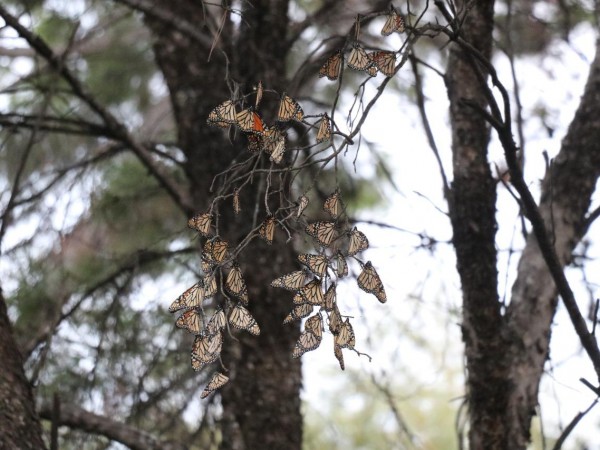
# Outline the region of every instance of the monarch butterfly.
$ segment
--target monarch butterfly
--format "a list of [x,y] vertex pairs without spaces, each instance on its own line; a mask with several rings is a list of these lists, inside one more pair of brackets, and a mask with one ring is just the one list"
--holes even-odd
[[395,52],[389,51],[375,51],[368,55],[378,69],[385,75],[391,78],[395,73],[396,56]]
[[228,382],[229,378],[221,373],[217,372],[212,376],[210,381],[205,388],[199,397],[202,399],[206,398],[209,395],[216,390],[220,388]]
[[318,222],[311,223],[305,228],[305,232],[318,241],[320,245],[327,247],[331,244],[335,236],[335,222],[327,221],[316,221]]
[[201,281],[188,288],[184,293],[182,293],[170,306],[168,311],[172,313],[181,309],[198,307],[201,305],[203,298],[203,282]]
[[305,210],[309,203],[309,198],[304,195],[302,195],[298,200],[298,208],[296,214],[296,218],[298,219],[302,214],[304,210]]
[[340,196],[339,190],[337,190],[324,200],[323,210],[329,214],[332,218],[336,219],[340,215],[342,208],[342,204]]
[[238,298],[247,306],[249,300],[248,296],[248,292],[246,284],[243,278],[241,270],[238,264],[234,263],[233,266],[227,276],[224,287],[227,292],[234,296]]
[[343,57],[342,52],[338,50],[328,58],[322,66],[319,71],[319,77],[324,77],[326,76],[329,80],[333,81],[340,77],[341,70]]
[[324,113],[321,120],[317,133],[316,139],[317,143],[319,143],[330,140],[331,136],[331,123],[327,113]]
[[363,270],[357,279],[358,286],[363,290],[368,293],[374,294],[381,303],[385,303],[387,300],[386,294],[383,285],[379,276],[373,267],[370,261],[369,261],[364,265]]
[[265,127],[265,125],[260,116],[255,112],[253,108],[248,108],[243,110],[236,114],[236,122],[238,126],[242,131],[252,133],[263,134]]
[[348,275],[348,266],[346,260],[342,254],[341,252],[338,252],[336,256],[336,260],[337,264],[336,266],[337,278],[341,278]]
[[297,305],[307,304],[307,303],[306,299],[302,296],[300,292],[298,292],[294,295],[293,300],[292,300],[294,305],[299,306]]
[[318,337],[322,339],[322,330],[323,326],[321,314],[317,313],[316,315],[311,317],[306,321],[305,326],[305,330],[314,334]]
[[188,220],[188,227],[193,229],[199,232],[204,236],[208,236],[210,233],[210,229],[212,218],[212,213],[199,213]]
[[234,104],[231,100],[227,100],[216,107],[210,112],[206,122],[210,125],[213,125],[221,127],[226,127],[236,122],[236,113]]
[[299,289],[304,286],[306,279],[307,273],[303,270],[298,270],[282,276],[272,281],[271,284],[272,287],[283,288],[291,291],[295,291]]
[[283,322],[283,324],[286,324],[296,320],[299,320],[310,315],[313,310],[313,306],[307,303],[295,306],[292,310],[286,317]]
[[342,349],[334,342],[334,354],[338,361],[340,366],[341,370],[345,370],[345,366],[343,356]]
[[271,152],[270,160],[277,164],[281,164],[286,149],[285,145],[286,141],[284,136],[279,136],[276,140],[273,145],[269,146],[270,154]]
[[263,93],[263,88],[262,81],[259,81],[257,86],[255,89],[256,94],[255,107],[256,108],[258,109],[258,107],[262,99]]
[[273,241],[275,228],[275,220],[273,216],[269,215],[261,225],[259,229],[259,235],[267,244],[271,245]]
[[233,209],[235,214],[238,215],[241,211],[240,201],[239,196],[239,189],[235,188],[233,192]]
[[369,244],[368,240],[365,234],[360,231],[355,227],[350,232],[349,248],[348,251],[348,256],[352,256],[368,248]]
[[194,309],[186,311],[177,319],[175,325],[179,328],[185,329],[191,333],[197,335],[201,333],[202,327],[202,318],[200,314]]
[[315,279],[303,287],[298,291],[305,301],[313,305],[322,305],[324,302],[324,297],[321,288],[322,285],[320,280]]
[[[357,43],[355,43],[351,52],[350,53],[347,64],[351,69],[362,71],[369,71],[373,67],[373,63],[362,46]],[[372,71],[368,73],[372,76]]]
[[200,335],[195,338],[192,348],[191,357],[197,360],[204,365],[214,362],[219,356],[221,352],[223,340],[222,334],[220,332],[213,335]]
[[343,322],[343,320],[337,304],[335,304],[329,314],[329,329],[334,335],[338,333]]
[[261,151],[264,145],[263,138],[261,135],[249,133],[247,136],[248,144],[247,148],[250,153],[257,153]]
[[201,260],[201,268],[204,273],[208,273],[212,271],[214,269],[215,265],[214,261],[205,259],[204,255],[202,255]]
[[304,113],[301,107],[298,102],[291,97],[285,93],[283,93],[280,103],[277,120],[281,122],[289,121],[291,120],[302,121],[304,117]]
[[353,349],[355,345],[355,336],[351,325],[348,318],[346,321],[342,323],[338,330],[338,332],[335,336],[334,340],[335,344],[342,348],[346,348]]
[[404,20],[395,10],[392,5],[390,8],[390,12],[387,17],[386,21],[380,33],[384,36],[388,36],[395,32],[401,33],[405,31],[405,24]]
[[206,334],[211,335],[215,334],[225,328],[227,323],[226,317],[224,311],[219,307],[215,312],[212,317],[209,321],[206,327]]
[[218,288],[217,283],[216,276],[214,272],[213,272],[205,276],[204,281],[204,287],[203,294],[204,298],[209,298],[216,294]]
[[238,329],[245,330],[254,335],[260,335],[260,329],[258,324],[254,318],[247,309],[238,303],[232,310],[229,316],[229,323],[233,326]]
[[298,259],[301,263],[305,265],[317,276],[322,277],[326,273],[327,267],[327,257],[323,255],[305,254],[299,254]]
[[206,260],[211,261],[218,263],[222,262],[226,256],[228,247],[228,243],[218,237],[206,242],[203,248],[203,256]]
[[298,358],[307,352],[316,349],[320,345],[322,338],[309,331],[303,331],[295,345],[292,355],[293,358]]
[[331,311],[333,308],[336,301],[336,287],[335,283],[329,287],[325,293],[324,297],[323,308],[327,311]]

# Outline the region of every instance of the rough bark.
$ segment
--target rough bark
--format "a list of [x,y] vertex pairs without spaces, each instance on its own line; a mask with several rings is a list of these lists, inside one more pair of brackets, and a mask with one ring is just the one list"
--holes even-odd
[[[507,312],[507,325],[511,348],[509,357],[510,383],[509,406],[506,419],[511,430],[509,448],[520,449],[525,448],[530,438],[529,428],[537,402],[539,383],[548,354],[552,321],[557,307],[557,294],[555,285],[540,252],[534,236],[530,234],[518,267],[518,275],[512,290],[511,303]],[[586,231],[586,216],[600,171],[600,75],[600,49],[597,44],[596,56],[591,66],[586,87],[576,114],[563,141],[560,152],[553,162],[543,181],[540,212],[554,241],[555,250],[562,264],[566,265],[571,261],[573,250]]]
[[36,411],[31,387],[23,369],[23,359],[18,349],[12,332],[12,328],[8,317],[5,300],[0,289],[0,360],[1,364],[0,373],[0,448],[5,449],[39,450],[47,448],[42,438],[42,431]]
[[[262,1],[243,3],[242,19],[239,28],[227,18],[210,62],[207,61],[210,49],[185,36],[172,27],[150,17],[146,19],[156,37],[155,51],[158,63],[169,87],[178,131],[178,144],[187,157],[185,169],[191,185],[191,195],[199,212],[208,207],[210,185],[215,174],[223,170],[236,157],[246,151],[239,137],[231,142],[222,131],[206,126],[206,118],[210,110],[232,96],[225,81],[226,70],[240,86],[241,92],[248,92],[260,79],[267,88],[282,91],[285,87],[285,74],[287,18],[287,1]],[[299,332],[298,325],[285,328],[280,324],[290,308],[290,301],[268,286],[272,279],[296,268],[293,264],[294,255],[290,246],[281,248],[282,242],[269,248],[263,243],[253,243],[243,251],[239,258],[249,288],[250,310],[262,328],[259,338],[242,333],[236,333],[237,342],[227,338],[223,348],[223,362],[229,370],[230,382],[222,389],[223,417],[223,440],[221,447],[225,449],[297,449],[301,448],[302,428],[299,393],[301,382],[300,361],[291,359],[291,351]],[[233,245],[238,242],[254,219],[256,195],[245,189],[241,193],[242,212],[235,217],[226,203],[221,209],[219,220],[221,236]],[[206,33],[209,18],[205,17],[203,5],[187,0],[170,2],[169,8],[174,18],[180,17],[197,24]],[[269,122],[273,117],[271,111],[260,109]],[[228,65],[223,56],[223,52],[227,53]]]

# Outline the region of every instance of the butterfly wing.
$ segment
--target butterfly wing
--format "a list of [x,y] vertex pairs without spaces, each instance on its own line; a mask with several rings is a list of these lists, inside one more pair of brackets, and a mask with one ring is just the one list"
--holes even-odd
[[203,391],[200,396],[203,400],[205,398],[213,392],[220,388],[228,382],[229,378],[222,373],[216,372],[211,379]]

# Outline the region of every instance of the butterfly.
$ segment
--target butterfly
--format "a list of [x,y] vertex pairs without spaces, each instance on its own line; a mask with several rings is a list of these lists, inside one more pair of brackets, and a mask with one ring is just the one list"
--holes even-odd
[[211,260],[205,259],[204,255],[202,255],[201,260],[201,268],[202,270],[205,274],[211,272],[214,268],[216,266],[215,262]]
[[304,195],[302,195],[298,200],[298,208],[296,214],[296,218],[299,218],[308,205],[309,203],[309,198]]
[[355,345],[355,336],[351,325],[348,318],[346,321],[341,324],[336,335],[334,339],[335,344],[342,348],[346,348],[353,349]]
[[346,368],[345,367],[342,350],[334,341],[334,354],[335,356],[338,360],[341,370],[343,370]]
[[336,190],[335,192],[325,199],[323,209],[326,212],[334,219],[338,218],[341,212],[343,206],[341,200],[339,190]]
[[197,335],[201,333],[203,324],[201,316],[199,312],[194,309],[186,311],[177,319],[175,325],[179,328],[185,329],[191,333]]
[[238,264],[234,263],[231,269],[226,278],[224,286],[226,291],[232,295],[240,299],[241,302],[247,305],[249,301],[247,287],[245,282],[243,278],[241,270]]
[[282,276],[272,281],[271,284],[272,287],[283,288],[288,290],[295,291],[299,289],[304,286],[306,279],[307,273],[303,270],[298,270],[300,271],[295,271]]
[[236,122],[239,127],[242,131],[252,133],[263,134],[265,129],[265,125],[260,116],[255,112],[253,108],[248,108],[243,110],[236,114]]
[[259,229],[259,235],[267,244],[271,245],[273,241],[275,228],[275,220],[273,216],[269,215],[261,225]]
[[212,377],[210,381],[205,388],[199,397],[202,399],[206,398],[209,395],[216,390],[220,388],[228,382],[229,378],[222,373],[216,372]]
[[313,306],[307,303],[306,303],[295,306],[292,310],[286,317],[282,323],[286,324],[296,320],[299,320],[310,315],[313,310]]
[[322,255],[306,254],[299,254],[298,259],[301,263],[305,265],[317,276],[322,277],[326,273],[328,260],[326,256]]
[[239,189],[235,188],[233,192],[233,208],[234,212],[237,216],[241,211],[240,201],[239,196]]
[[281,164],[286,149],[285,145],[286,141],[284,136],[279,136],[276,140],[271,148],[270,147],[271,153],[270,160],[277,164]]
[[336,286],[335,284],[331,284],[331,285],[327,290],[324,295],[323,308],[327,311],[331,311],[333,308],[336,301]]
[[203,298],[203,282],[201,281],[188,288],[184,293],[182,293],[170,306],[168,311],[172,313],[182,309],[198,307],[201,306]]
[[336,269],[338,279],[348,275],[348,266],[346,260],[340,251],[336,255],[336,260],[337,264]]
[[368,240],[365,234],[360,231],[355,227],[351,230],[350,235],[348,252],[348,256],[352,256],[368,248],[369,244]]
[[292,355],[293,358],[298,358],[307,352],[316,349],[320,345],[322,338],[317,336],[313,332],[306,331],[302,332],[298,340],[295,345]]
[[338,50],[328,58],[322,66],[319,71],[319,77],[326,77],[330,80],[334,81],[340,76],[342,64],[343,59],[342,52]]
[[321,289],[322,285],[320,280],[314,279],[299,290],[298,292],[305,300],[307,302],[313,305],[322,305],[324,302],[324,298],[323,293]]
[[370,261],[369,261],[364,265],[363,270],[357,279],[358,286],[363,290],[368,293],[374,294],[381,303],[385,303],[387,300],[386,294],[383,285],[379,276],[373,267]]
[[323,324],[321,314],[317,313],[317,314],[309,318],[306,322],[304,328],[305,330],[314,334],[319,338],[322,338]]
[[291,120],[302,121],[304,117],[304,113],[301,107],[298,102],[288,95],[283,93],[280,103],[277,120],[281,122],[289,121]]
[[263,88],[262,81],[259,81],[257,86],[255,89],[255,98],[256,96],[255,104],[255,108],[258,108],[263,96]]
[[203,294],[204,298],[209,298],[216,294],[218,289],[216,277],[216,274],[213,272],[206,275],[204,279],[204,285]]
[[204,236],[208,236],[210,234],[210,230],[212,218],[212,213],[199,213],[188,220],[188,227],[193,229],[199,232]]
[[217,360],[221,352],[223,340],[222,334],[220,332],[213,335],[197,335],[194,341],[191,354],[192,358],[198,360],[203,365],[209,364]]
[[395,32],[401,33],[405,31],[405,24],[404,20],[395,10],[392,5],[390,8],[390,12],[387,17],[386,21],[380,33],[384,36],[388,36]]
[[219,263],[223,261],[227,254],[228,247],[228,243],[218,237],[206,242],[203,248],[203,257],[207,260],[213,262]]
[[389,51],[375,51],[368,55],[378,69],[385,75],[391,78],[395,73],[396,56],[395,52]]
[[327,221],[318,221],[309,224],[305,229],[305,232],[317,240],[320,245],[327,247],[331,244],[335,236],[335,222]]
[[261,152],[259,151],[263,149],[264,141],[263,136],[257,134],[249,133],[247,136],[248,144],[247,148],[250,153],[256,153]]
[[219,306],[209,321],[206,327],[206,335],[212,335],[222,330],[226,327],[227,323],[226,317],[224,311]]
[[361,71],[365,71],[371,76],[375,76],[377,70],[370,58],[368,56],[365,50],[357,43],[355,43],[351,52],[350,53],[347,64],[352,69]]
[[300,292],[297,292],[294,296],[292,300],[293,304],[296,306],[306,304],[308,303],[306,299],[302,295]]
[[317,143],[319,143],[330,140],[331,136],[331,122],[327,114],[328,113],[324,113],[321,120],[317,133],[316,139]]
[[245,330],[254,335],[260,335],[260,329],[258,324],[254,318],[247,309],[238,303],[232,310],[229,316],[229,323],[234,327],[238,329]]
[[334,304],[332,309],[329,314],[329,329],[334,335],[338,333],[343,322],[343,320],[337,304]]
[[231,100],[227,100],[216,107],[210,112],[206,122],[210,125],[214,125],[220,127],[226,127],[236,122],[236,113],[234,104]]

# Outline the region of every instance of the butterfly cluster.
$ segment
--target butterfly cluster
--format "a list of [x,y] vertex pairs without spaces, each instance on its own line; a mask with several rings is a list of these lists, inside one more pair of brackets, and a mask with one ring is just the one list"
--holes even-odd
[[[325,316],[327,325],[334,338],[334,353],[343,371],[344,363],[342,348],[354,349],[355,337],[349,318],[344,320],[339,309],[336,294],[336,286],[340,279],[348,275],[348,259],[354,259],[363,268],[357,279],[358,288],[374,295],[382,303],[386,302],[387,297],[381,280],[370,261],[363,263],[356,255],[369,248],[367,236],[355,227],[349,228],[339,190],[337,190],[324,201],[323,209],[331,219],[308,223],[304,231],[315,241],[316,253],[303,253],[297,256],[299,262],[304,268],[281,276],[271,282],[271,286],[288,290],[294,292],[292,309],[282,322],[285,324],[308,317],[303,330],[294,348],[292,355],[295,359],[320,346],[323,334]],[[308,197],[302,196],[298,202],[297,218],[301,215],[308,204]]]
[[[346,64],[350,68],[354,70],[366,72],[369,76],[374,77],[380,72],[388,77],[394,76],[396,69],[396,52],[392,51],[380,50],[373,51],[368,53],[358,42],[358,22],[356,26],[357,31],[356,42],[354,42],[348,56]],[[319,77],[325,77],[333,81],[338,79],[341,73],[344,64],[344,54],[340,49],[331,54],[319,70]],[[405,31],[405,21],[391,5],[389,12],[386,17],[386,21],[381,31],[382,36],[388,36],[395,32],[401,33]]]

